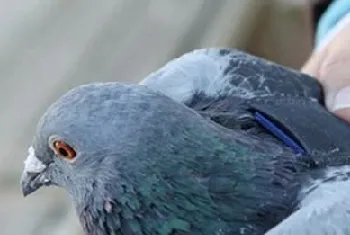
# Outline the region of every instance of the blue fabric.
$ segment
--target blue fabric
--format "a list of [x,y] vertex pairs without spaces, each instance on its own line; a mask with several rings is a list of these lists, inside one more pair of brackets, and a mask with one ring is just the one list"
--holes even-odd
[[294,153],[299,154],[305,154],[305,150],[298,144],[289,136],[282,130],[279,128],[270,120],[262,114],[258,112],[255,112],[255,120],[261,125],[268,131],[272,134],[277,138],[282,141],[285,145],[293,149]]
[[316,34],[315,42],[316,46],[317,47],[327,35],[332,28],[348,13],[350,12],[350,0],[335,0],[334,2],[330,4],[330,5],[326,11],[321,17],[318,23]]

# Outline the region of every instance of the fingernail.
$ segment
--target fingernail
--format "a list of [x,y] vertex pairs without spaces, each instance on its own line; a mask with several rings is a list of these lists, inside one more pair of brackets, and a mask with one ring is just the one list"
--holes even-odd
[[341,89],[336,92],[331,93],[327,94],[327,105],[330,110],[334,112],[340,110],[350,108],[350,86],[348,86],[346,87]]

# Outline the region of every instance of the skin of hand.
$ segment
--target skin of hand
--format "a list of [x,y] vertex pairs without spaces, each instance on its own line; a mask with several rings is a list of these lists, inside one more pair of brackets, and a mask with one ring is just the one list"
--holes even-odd
[[327,108],[332,112],[333,112],[339,117],[349,122],[350,122],[350,13],[348,13],[334,28],[318,47],[314,51],[309,59],[302,68],[302,72],[309,74],[315,77],[320,81],[324,88]]

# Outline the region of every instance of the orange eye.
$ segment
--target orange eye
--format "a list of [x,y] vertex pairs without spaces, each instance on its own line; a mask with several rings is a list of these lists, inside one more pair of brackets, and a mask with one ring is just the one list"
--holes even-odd
[[75,150],[64,142],[62,141],[55,141],[53,145],[54,149],[55,149],[56,153],[57,154],[69,160],[73,160],[76,156],[76,154]]

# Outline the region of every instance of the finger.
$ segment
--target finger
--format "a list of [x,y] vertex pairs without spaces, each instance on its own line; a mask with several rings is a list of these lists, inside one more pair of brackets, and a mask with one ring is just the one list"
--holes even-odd
[[349,14],[341,20],[328,35],[316,50],[307,62],[302,69],[302,71],[311,75],[320,80],[324,88],[326,96],[326,104],[328,109],[336,113],[340,117],[350,122],[350,49],[349,45],[350,39],[350,14]]

